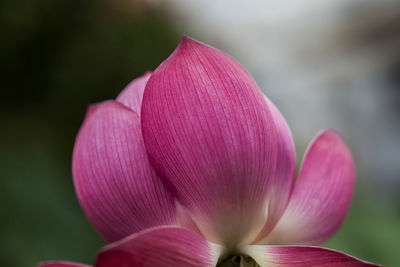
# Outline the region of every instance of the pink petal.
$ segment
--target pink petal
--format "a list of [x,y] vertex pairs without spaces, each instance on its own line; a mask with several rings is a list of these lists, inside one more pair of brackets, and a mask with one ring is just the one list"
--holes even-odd
[[[286,200],[285,194],[270,194],[282,183],[291,183],[290,179],[286,181],[278,181],[281,175],[276,175],[279,150],[279,142],[273,116],[263,96],[255,82],[242,66],[220,51],[185,37],[172,55],[155,70],[148,82],[143,98],[141,115],[143,136],[150,160],[157,171],[173,190],[181,204],[187,208],[196,224],[208,240],[229,246],[252,241],[263,227],[267,218],[267,203],[274,197]],[[279,217],[283,210],[282,206],[270,213],[268,217]]]
[[153,170],[148,160],[142,138],[139,119],[138,115],[118,102],[108,101],[97,105],[89,111],[76,140],[73,157],[73,172],[75,185],[79,200],[87,216],[94,226],[107,241],[111,242],[143,229],[153,226],[175,223],[175,200],[167,190]]
[[130,108],[134,111],[139,115],[140,115],[141,106],[143,94],[146,85],[149,78],[150,78],[151,74],[150,72],[146,72],[143,76],[140,77],[135,79],[125,87],[125,89],[120,93],[116,99],[119,102]]
[[74,263],[66,262],[43,262],[45,263],[41,263],[36,267],[91,267],[88,265],[78,264]]
[[368,263],[338,251],[318,247],[300,246],[248,246],[243,249],[243,251],[255,260],[263,267],[294,267],[313,266],[336,267],[355,267],[380,266],[374,264]]
[[276,189],[269,194],[277,194],[272,198],[268,204],[268,212],[275,216],[269,216],[264,228],[258,235],[258,239],[264,238],[268,235],[280,218],[281,211],[286,208],[293,185],[296,172],[296,156],[293,138],[289,127],[285,119],[275,105],[265,96],[265,99],[268,104],[278,132],[278,157],[276,175]]
[[312,143],[307,152],[300,170],[298,179],[289,203],[287,209],[276,227],[264,243],[273,244],[292,244],[315,245],[320,244],[325,241],[335,233],[340,227],[345,217],[349,207],[353,193],[355,180],[355,172],[354,164],[351,153],[342,138],[335,132],[331,130],[326,130],[319,135]]
[[214,244],[208,242],[198,235],[182,228],[172,227],[157,227],[130,236],[118,242],[111,244],[99,254],[95,266],[98,267],[125,267],[129,266],[152,267],[158,266],[169,267],[210,267],[215,266],[221,251],[220,247]]

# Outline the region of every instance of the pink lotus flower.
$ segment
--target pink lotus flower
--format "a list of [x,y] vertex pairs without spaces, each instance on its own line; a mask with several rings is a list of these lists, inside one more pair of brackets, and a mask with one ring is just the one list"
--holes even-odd
[[[147,73],[129,84],[115,100],[110,100],[91,107],[77,137],[73,157],[73,173],[77,194],[84,211],[96,229],[110,244],[99,253],[95,267],[147,266],[202,267],[221,266],[232,260],[267,266],[375,266],[339,252],[314,246],[321,244],[334,234],[343,222],[351,201],[354,185],[354,163],[348,147],[339,135],[331,130],[322,131],[310,144],[295,183],[296,162],[294,145],[290,131],[282,115],[267,97],[262,94],[254,80],[241,65],[220,51],[185,37],[174,53],[151,74]],[[84,265],[55,262],[39,265],[49,267],[76,267]]]

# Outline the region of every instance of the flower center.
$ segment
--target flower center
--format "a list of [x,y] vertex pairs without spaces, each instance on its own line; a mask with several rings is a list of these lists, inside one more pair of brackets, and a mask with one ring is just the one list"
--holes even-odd
[[217,267],[260,267],[251,257],[240,255],[231,255],[223,260],[217,264]]

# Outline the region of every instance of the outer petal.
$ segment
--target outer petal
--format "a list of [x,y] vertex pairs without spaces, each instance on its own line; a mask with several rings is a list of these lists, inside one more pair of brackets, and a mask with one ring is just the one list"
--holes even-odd
[[198,235],[182,228],[172,227],[159,227],[140,232],[110,245],[99,254],[95,267],[125,267],[129,266],[152,267],[158,266],[169,267],[210,267],[215,266],[221,251],[219,246],[208,242]]
[[73,172],[75,185],[79,200],[86,214],[95,227],[107,241],[114,241],[140,230],[153,226],[175,223],[175,204],[173,198],[156,175],[149,163],[142,140],[139,117],[133,111],[114,101],[108,101],[97,105],[89,111],[84,123],[78,135],[74,149],[73,162]]
[[43,262],[45,263],[41,263],[36,267],[91,267],[88,265],[78,264],[74,263],[66,262]]
[[313,141],[306,154],[300,171],[299,176],[289,203],[287,209],[276,227],[268,237],[266,242],[270,244],[295,244],[314,245],[319,244],[325,241],[338,230],[344,219],[349,207],[353,193],[355,178],[354,164],[351,153],[342,138],[335,132],[331,130],[327,130],[323,132]]
[[140,112],[143,95],[144,90],[148,80],[150,78],[151,74],[150,72],[146,72],[143,76],[140,77],[135,79],[125,87],[125,88],[118,96],[116,100],[121,103],[130,108],[134,111],[140,116]]
[[275,196],[270,198],[270,202],[268,204],[268,212],[276,216],[270,216],[262,231],[258,234],[258,239],[264,239],[276,224],[279,219],[280,211],[285,208],[288,202],[295,176],[296,170],[296,156],[293,138],[289,127],[285,119],[275,105],[265,96],[264,97],[268,104],[278,132],[278,157],[276,175],[276,189],[269,194],[275,194]]
[[[143,136],[150,160],[157,171],[167,182],[182,205],[187,208],[198,227],[208,240],[230,246],[253,241],[265,223],[267,204],[271,197],[286,199],[284,195],[272,195],[277,183],[276,166],[278,159],[278,150],[277,131],[268,105],[251,76],[236,62],[222,52],[185,37],[174,53],[154,71],[147,84],[143,99],[141,116]],[[279,217],[278,215],[269,213],[269,217]],[[275,213],[282,213],[282,209]]]
[[336,267],[355,267],[380,266],[374,264],[368,263],[338,251],[318,247],[300,246],[248,246],[242,249],[247,254],[254,259],[263,267],[294,267],[313,266]]

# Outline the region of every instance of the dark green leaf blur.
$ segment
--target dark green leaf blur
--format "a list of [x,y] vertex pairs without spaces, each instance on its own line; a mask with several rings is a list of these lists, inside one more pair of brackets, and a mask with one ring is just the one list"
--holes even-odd
[[131,13],[104,1],[86,1],[8,0],[1,3],[0,30],[2,37],[0,44],[1,76],[0,118],[1,122],[0,141],[0,186],[1,190],[0,199],[1,214],[0,229],[0,266],[33,266],[43,260],[64,260],[93,263],[97,251],[105,244],[86,219],[77,202],[71,178],[71,156],[75,137],[89,104],[115,97],[132,79],[156,68],[173,50],[179,41],[179,37],[170,26],[168,20],[160,14],[139,6]]

